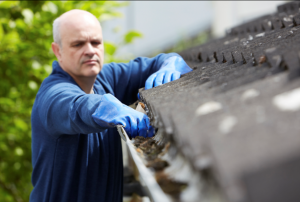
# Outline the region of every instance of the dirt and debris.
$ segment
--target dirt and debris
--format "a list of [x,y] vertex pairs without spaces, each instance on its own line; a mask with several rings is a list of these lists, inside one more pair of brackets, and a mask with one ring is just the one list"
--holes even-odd
[[141,143],[144,143],[148,140],[153,138],[148,137],[146,138],[142,136],[136,136],[134,139],[133,145],[138,148],[139,147]]
[[145,106],[144,103],[140,102],[137,104],[140,104],[143,109],[145,110]]
[[169,194],[177,198],[181,192],[182,191],[187,187],[187,183],[176,181],[172,179],[169,178],[168,175],[161,171],[159,172],[157,172],[155,176],[156,179],[158,184],[159,184],[164,192]]
[[266,57],[267,56],[263,55],[259,58],[259,64],[261,64],[265,62],[266,62]]
[[170,179],[168,175],[162,171],[169,166],[168,162],[159,158],[159,154],[164,154],[169,147],[171,143],[167,143],[164,145],[158,145],[156,141],[152,138],[148,137],[147,138],[140,136],[138,136],[134,138],[133,145],[137,147],[136,151],[144,156],[147,161],[147,162],[146,166],[155,170],[155,178],[157,182],[161,187],[162,190],[173,197],[178,198],[182,190],[186,188],[187,187],[187,183],[177,181]]
[[146,138],[141,136],[138,136],[134,138],[134,140],[133,145],[137,147],[137,152],[142,153],[145,157],[146,160],[151,161],[155,160],[162,151],[164,147],[164,145],[158,145],[156,141],[149,137]]
[[156,171],[160,171],[169,166],[169,163],[167,161],[159,159],[156,159],[152,161],[149,161],[147,165],[145,166],[153,168]]

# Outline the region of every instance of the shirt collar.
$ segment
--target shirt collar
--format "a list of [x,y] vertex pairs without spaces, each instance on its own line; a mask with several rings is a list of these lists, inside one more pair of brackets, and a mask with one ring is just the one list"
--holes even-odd
[[62,69],[58,62],[59,61],[54,60],[56,61],[53,61],[52,66],[53,69],[51,74],[56,74],[63,75],[65,77],[69,80],[77,84],[73,78],[65,71]]

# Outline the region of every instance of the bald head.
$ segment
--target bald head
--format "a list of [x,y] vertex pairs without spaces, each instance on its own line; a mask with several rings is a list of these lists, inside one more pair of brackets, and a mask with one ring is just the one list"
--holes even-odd
[[54,41],[51,46],[53,51],[57,58],[61,68],[69,74],[86,93],[90,93],[94,82],[95,82],[96,77],[102,68],[104,59],[104,50],[102,32],[100,24],[97,18],[89,12],[81,10],[72,10],[63,14],[54,21],[53,28]]
[[100,29],[101,29],[101,27],[100,23],[96,17],[94,15],[87,11],[76,9],[67,12],[61,15],[61,16],[54,20],[53,25],[53,34],[54,42],[58,44],[61,48],[62,46],[62,34],[65,30],[65,29],[87,23],[90,24],[98,24]]

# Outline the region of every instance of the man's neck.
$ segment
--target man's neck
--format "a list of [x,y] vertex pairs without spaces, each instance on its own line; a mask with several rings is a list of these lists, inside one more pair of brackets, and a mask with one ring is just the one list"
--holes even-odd
[[96,79],[96,75],[95,77],[78,77],[80,78],[76,77],[77,78],[73,77],[73,78],[75,81],[85,93],[89,94],[93,94],[93,86]]
[[60,63],[59,62],[60,67],[71,76],[83,91],[87,94],[92,94],[94,93],[93,88],[93,86],[95,82],[97,75],[88,77],[84,76],[77,76],[73,74],[70,72],[66,71]]

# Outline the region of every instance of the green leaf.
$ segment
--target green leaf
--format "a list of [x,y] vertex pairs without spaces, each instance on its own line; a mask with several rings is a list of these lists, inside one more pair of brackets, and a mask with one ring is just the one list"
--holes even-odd
[[0,22],[0,43],[2,39],[4,34],[2,24]]
[[21,119],[17,118],[14,119],[15,126],[23,131],[26,131],[28,128],[27,124]]
[[105,52],[105,53],[109,55],[113,55],[115,52],[117,48],[115,44],[110,42],[104,42]]
[[19,162],[15,162],[17,163],[14,163],[14,168],[15,170],[19,170],[21,168],[21,164]]
[[19,1],[0,1],[0,8],[5,8],[6,9],[11,8],[15,6],[19,5]]
[[18,32],[14,31],[12,31],[8,33],[3,35],[1,43],[2,44],[2,48],[7,49],[5,50],[16,51],[17,49],[17,45],[19,44],[20,40]]
[[127,32],[124,37],[125,44],[127,44],[132,43],[134,39],[138,38],[142,38],[143,35],[139,32],[137,31],[132,30],[132,31]]
[[14,102],[9,98],[7,98],[1,97],[0,100],[0,106],[4,108],[5,107],[6,108],[10,108],[14,106]]
[[0,143],[0,147],[2,151],[7,151],[8,149],[7,145],[4,143]]
[[15,44],[19,42],[20,42],[20,40],[18,32],[14,31],[13,31],[9,32],[10,33],[4,35],[3,40],[3,44],[4,42],[10,46],[8,47],[12,47]]

